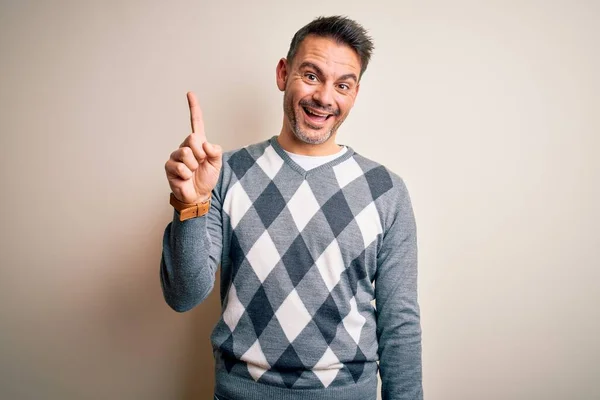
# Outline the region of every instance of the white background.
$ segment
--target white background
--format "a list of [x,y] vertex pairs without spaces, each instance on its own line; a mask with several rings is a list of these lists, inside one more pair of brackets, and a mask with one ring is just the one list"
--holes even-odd
[[275,65],[286,54],[293,32],[318,15],[344,14],[361,22],[374,37],[376,48],[352,114],[340,130],[337,139],[402,175],[410,191],[417,219],[420,251],[419,295],[422,309],[424,385],[427,400],[600,399],[599,227],[600,141],[600,4],[596,1],[251,1],[174,1],[36,2],[0,1],[0,146],[1,152],[0,399],[209,399],[212,392],[212,356],[208,336],[219,314],[218,293],[191,312],[177,315],[163,303],[158,274],[162,233],[171,216],[163,164],[190,131],[185,91],[195,90],[204,109],[208,139],[230,150],[278,134],[282,118],[282,95],[275,86]]

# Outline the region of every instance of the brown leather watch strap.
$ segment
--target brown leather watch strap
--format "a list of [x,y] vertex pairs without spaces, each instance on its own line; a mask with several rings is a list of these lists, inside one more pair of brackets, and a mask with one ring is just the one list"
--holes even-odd
[[182,221],[193,218],[205,215],[210,209],[210,198],[203,202],[194,204],[192,203],[184,203],[178,200],[172,192],[170,195],[170,204],[178,211],[180,215],[179,219]]

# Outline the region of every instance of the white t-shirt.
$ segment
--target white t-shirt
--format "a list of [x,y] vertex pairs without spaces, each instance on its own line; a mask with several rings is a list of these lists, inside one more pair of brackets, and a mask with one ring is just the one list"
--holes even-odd
[[341,150],[334,154],[325,156],[315,156],[301,155],[293,153],[286,151],[292,160],[306,171],[318,167],[331,161],[341,156],[347,152],[347,146],[342,146]]

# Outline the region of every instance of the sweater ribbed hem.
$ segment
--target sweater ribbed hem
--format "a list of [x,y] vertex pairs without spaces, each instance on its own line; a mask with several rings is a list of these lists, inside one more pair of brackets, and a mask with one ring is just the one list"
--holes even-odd
[[363,378],[357,383],[351,385],[345,386],[330,387],[325,389],[291,389],[262,384],[254,381],[233,376],[223,371],[217,371],[215,392],[217,396],[222,396],[231,400],[267,400],[271,399],[282,400],[377,400],[377,375],[375,374]]

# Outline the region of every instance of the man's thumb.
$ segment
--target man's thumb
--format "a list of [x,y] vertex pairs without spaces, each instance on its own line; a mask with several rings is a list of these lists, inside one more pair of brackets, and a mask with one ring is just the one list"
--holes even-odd
[[204,142],[203,146],[204,150],[209,158],[213,159],[220,158],[222,154],[222,150],[221,146],[207,142]]

